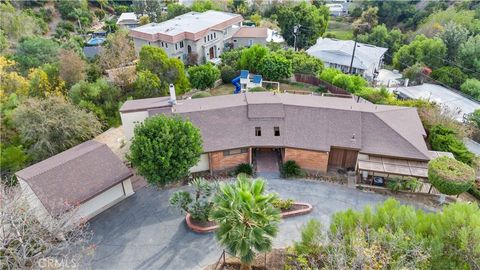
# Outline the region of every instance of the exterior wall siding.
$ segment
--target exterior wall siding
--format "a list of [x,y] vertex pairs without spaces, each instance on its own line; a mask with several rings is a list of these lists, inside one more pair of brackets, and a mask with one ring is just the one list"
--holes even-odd
[[[232,38],[234,46],[234,48],[247,47],[252,46],[250,45],[257,44],[266,45],[266,38],[254,38],[238,37],[234,37],[236,38]],[[250,44],[249,40],[252,40],[252,44]],[[235,41],[236,39],[236,43]]]
[[326,173],[328,166],[329,152],[323,152],[308,150],[299,149],[291,148],[285,148],[283,155],[283,162],[290,160],[294,160],[301,168],[306,170],[311,171]]
[[231,169],[236,167],[238,165],[244,163],[250,163],[250,150],[245,153],[230,155],[225,156],[222,150],[217,152],[213,152],[209,153],[210,157],[210,162],[211,170],[214,172]]
[[121,113],[120,113],[124,131],[124,133],[127,139],[128,140],[132,139],[134,134],[134,129],[136,124],[141,123],[148,117],[148,112],[149,111],[145,110],[143,111]]

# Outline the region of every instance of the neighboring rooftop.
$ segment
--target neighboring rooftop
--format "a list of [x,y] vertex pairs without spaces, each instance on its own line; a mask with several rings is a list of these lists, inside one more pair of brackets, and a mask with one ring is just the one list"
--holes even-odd
[[242,27],[231,37],[236,38],[263,38],[267,39],[268,35],[268,30],[267,28],[259,27]]
[[69,206],[74,206],[82,203],[94,197],[109,188],[132,176],[132,172],[122,162],[110,149],[107,145],[93,140],[90,140],[17,172],[16,176],[23,180],[28,184],[47,210],[52,214],[57,214],[63,211]]
[[464,117],[464,114],[469,114],[480,108],[480,102],[476,102],[470,99],[443,86],[434,84],[424,83],[425,84],[413,86],[403,87],[390,88],[391,91],[396,90],[404,94],[413,99],[424,99],[428,100],[433,101],[444,106],[450,110],[450,111],[455,113],[455,116],[458,121],[463,121]]
[[184,39],[197,40],[201,38],[203,33],[211,29],[220,31],[229,26],[243,21],[243,17],[238,14],[210,10],[202,13],[194,12],[190,12],[160,23],[151,23],[132,29],[131,28],[130,36],[151,41],[163,40],[171,42],[177,42]]
[[138,21],[136,14],[133,12],[128,12],[126,13],[122,13],[118,19],[117,22],[117,24],[122,24],[122,22],[127,21]]
[[[349,66],[350,65],[354,44],[355,42],[351,40],[340,40],[328,38],[319,38],[316,44],[309,48],[306,52],[311,55],[321,59],[325,62],[334,63],[345,66]],[[360,69],[367,69],[372,65],[378,65],[383,55],[388,49],[367,44],[357,43],[354,60],[352,67]]]
[[[139,111],[147,111],[150,116],[162,113],[169,114],[173,113],[182,115],[188,118],[201,130],[204,141],[204,151],[209,152],[243,147],[258,146],[290,147],[323,151],[330,151],[331,146],[358,149],[364,153],[425,160],[429,160],[431,156],[424,141],[425,132],[415,108],[358,103],[352,99],[306,95],[284,94],[276,94],[267,92],[219,96],[179,101],[171,109],[168,104],[168,97],[161,101],[157,98],[151,101],[147,99],[127,101],[122,107],[120,111],[124,113]],[[255,137],[252,131],[255,126],[279,126],[283,136],[275,137],[272,132],[262,132],[262,137]]]

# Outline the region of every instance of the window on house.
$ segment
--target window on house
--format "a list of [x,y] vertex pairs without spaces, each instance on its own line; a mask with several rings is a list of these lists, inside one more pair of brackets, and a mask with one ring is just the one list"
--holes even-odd
[[238,41],[235,39],[232,41],[236,43]]
[[214,35],[214,38],[216,38],[216,33],[212,34]]
[[175,44],[175,50],[177,50],[178,49],[177,44],[176,42]]
[[184,46],[184,42],[182,40],[180,43],[180,48],[183,48]]
[[235,155],[239,154],[246,153],[248,152],[248,148],[241,148],[237,149],[232,149],[223,151],[223,155],[226,156]]
[[207,41],[210,41],[210,35],[207,36]]
[[261,127],[255,127],[255,136],[261,136]]
[[206,37],[204,37],[204,42],[206,42]]
[[165,43],[165,47],[168,48],[168,43]]
[[280,132],[279,127],[274,127],[274,136],[280,136]]

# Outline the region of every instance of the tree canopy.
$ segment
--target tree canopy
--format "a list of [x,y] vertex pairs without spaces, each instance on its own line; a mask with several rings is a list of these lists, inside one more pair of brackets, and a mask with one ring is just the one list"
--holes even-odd
[[29,98],[22,102],[15,110],[13,116],[13,122],[21,137],[21,139],[27,147],[27,150],[34,161],[38,161],[47,158],[74,146],[91,138],[101,131],[101,125],[94,115],[76,107],[59,97],[51,97],[44,99]]
[[134,135],[128,158],[140,175],[144,176],[149,183],[163,186],[164,184],[175,182],[188,175],[189,169],[198,163],[202,151],[202,141],[200,131],[190,121],[177,117],[171,117],[162,115],[147,118],[144,122],[137,125],[134,130]]
[[103,78],[98,80],[95,82],[91,83],[83,81],[76,84],[71,88],[68,95],[74,104],[89,111],[93,112],[104,125],[105,129],[112,126],[117,126],[121,124],[119,113],[119,109],[121,101],[121,93],[119,89],[104,79]]
[[329,19],[329,10],[324,6],[317,7],[302,1],[301,3],[292,7],[287,5],[280,6],[277,13],[277,18],[283,37],[289,46],[293,46],[294,44],[295,36],[294,29],[298,28],[296,35],[296,48],[302,49],[314,45],[317,39],[325,33]]
[[58,59],[57,57],[58,53],[59,45],[52,40],[34,36],[25,39],[19,43],[15,54],[14,59],[18,64],[21,70],[25,73],[31,68],[38,67],[46,63],[55,63]]
[[289,78],[292,74],[292,63],[283,56],[279,54],[275,53],[270,53],[270,54],[262,58],[259,64],[258,69],[258,73],[260,74],[268,80],[276,81]]
[[256,44],[246,49],[242,49],[240,59],[238,65],[239,65],[239,69],[249,70],[249,72],[254,73],[258,73],[258,68],[262,58],[269,54],[270,50],[266,47],[258,44]]
[[435,38],[431,39],[426,37],[422,35],[418,35],[410,44],[402,46],[395,54],[393,60],[393,65],[397,68],[401,70],[413,65],[418,62],[423,63],[429,67],[435,69],[443,66],[447,48],[443,42],[440,38]]
[[208,88],[212,88],[217,80],[220,79],[220,70],[215,66],[209,63],[203,65],[190,67],[188,70],[189,80],[192,87],[197,89],[204,90]]
[[159,78],[163,89],[168,89],[169,84],[172,83],[175,85],[176,93],[181,94],[185,92],[189,87],[189,83],[185,73],[184,65],[182,61],[176,58],[169,58],[163,49],[152,46],[143,46],[140,52],[139,61],[137,65],[137,70],[140,71],[148,70]]

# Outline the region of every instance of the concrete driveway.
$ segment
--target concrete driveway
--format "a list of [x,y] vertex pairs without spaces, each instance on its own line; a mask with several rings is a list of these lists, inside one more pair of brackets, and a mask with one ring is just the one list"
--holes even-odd
[[[169,197],[175,191],[186,187],[164,190],[159,190],[150,186],[137,191],[134,195],[99,215],[91,221],[91,228],[94,232],[95,254],[90,259],[91,269],[200,269],[204,266],[216,262],[221,254],[222,248],[218,246],[213,233],[204,235],[191,232],[186,227],[183,216],[178,211],[169,206]],[[290,198],[300,201],[309,203],[313,205],[313,211],[308,215],[290,218],[282,221],[280,227],[280,232],[274,242],[275,247],[283,247],[291,244],[293,240],[299,239],[301,225],[312,218],[318,219],[327,226],[333,213],[351,208],[360,209],[368,205],[374,205],[387,199],[385,196],[360,191],[343,186],[328,183],[300,180],[268,179],[268,191],[275,191],[283,198]]]

